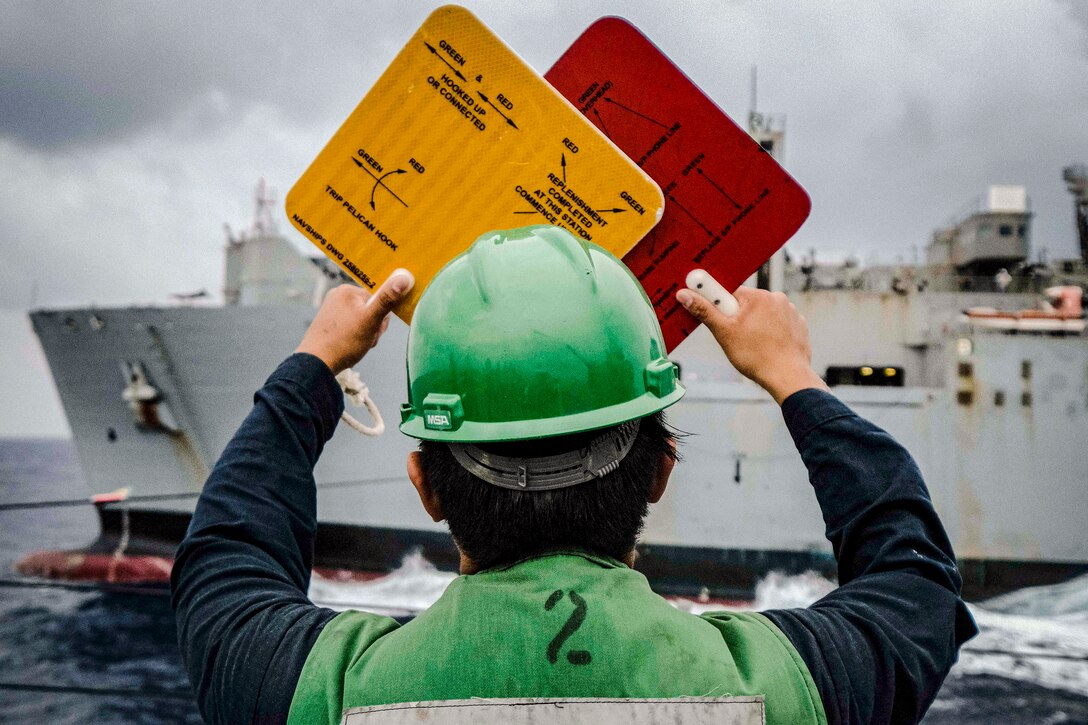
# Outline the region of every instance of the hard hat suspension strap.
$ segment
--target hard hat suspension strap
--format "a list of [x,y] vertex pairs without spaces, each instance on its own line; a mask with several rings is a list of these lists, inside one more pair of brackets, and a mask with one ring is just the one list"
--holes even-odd
[[583,448],[554,455],[538,457],[511,457],[488,452],[476,445],[465,443],[448,443],[450,450],[460,465],[473,475],[493,485],[514,490],[529,491],[552,490],[580,484],[603,476],[615,470],[632,448],[640,427],[640,419],[635,419],[610,429],[594,438]]

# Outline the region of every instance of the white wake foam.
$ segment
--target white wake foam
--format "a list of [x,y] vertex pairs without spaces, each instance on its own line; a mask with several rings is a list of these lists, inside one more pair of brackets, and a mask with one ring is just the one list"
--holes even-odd
[[836,588],[836,584],[812,571],[797,575],[788,575],[778,572],[770,572],[757,583],[755,593],[756,597],[753,608],[758,611],[773,609],[781,609],[806,607]]
[[308,595],[315,604],[340,611],[354,609],[395,616],[407,616],[423,611],[433,604],[457,575],[439,570],[419,553],[414,551],[405,557],[400,567],[384,577],[367,582],[340,582],[313,576]]
[[983,602],[982,606],[989,611],[1002,613],[1044,617],[1063,616],[1088,618],[1088,575],[1084,575],[1065,582],[1048,586],[1024,588]]
[[[969,607],[982,632],[963,647],[951,676],[992,675],[1088,696],[1088,575],[1065,583],[1021,590]],[[424,610],[436,601],[456,575],[438,570],[419,553],[408,555],[400,567],[387,576],[368,582],[336,582],[315,576],[311,582],[310,597],[317,604],[338,610],[357,609],[395,616],[409,616]],[[836,585],[813,572],[793,576],[772,572],[758,582],[755,601],[743,609],[763,610],[807,606],[834,589]],[[675,598],[671,600],[677,607],[696,614],[727,608],[718,603]]]
[[701,599],[670,598],[671,602],[680,609],[697,615],[708,612],[730,610],[761,611],[771,609],[802,608],[807,606],[836,588],[835,584],[815,572],[810,571],[799,575],[789,575],[779,572],[771,572],[757,582],[755,589],[755,601],[741,605],[726,605]]
[[994,675],[1088,696],[1088,574],[1061,584],[1023,589],[970,607],[981,633],[963,647],[954,675]]
[[995,613],[974,605],[971,609],[981,633],[961,649],[959,661],[953,671],[953,675],[993,675],[1088,696],[1088,625],[1082,615],[1042,618]]

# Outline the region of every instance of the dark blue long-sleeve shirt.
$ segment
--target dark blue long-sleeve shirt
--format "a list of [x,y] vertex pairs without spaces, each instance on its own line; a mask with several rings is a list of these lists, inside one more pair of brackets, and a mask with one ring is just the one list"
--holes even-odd
[[[342,393],[326,365],[312,355],[289,356],[256,395],[254,407],[210,474],[173,567],[172,584],[180,647],[204,718],[211,722],[285,722],[301,670],[323,626],[338,613],[314,606],[307,598],[316,523],[316,490],[312,471],[343,410]],[[811,389],[795,393],[782,404],[785,421],[808,468],[839,565],[840,588],[808,608],[765,612],[799,651],[817,686],[830,722],[913,722],[920,718],[936,694],[961,645],[977,631],[959,595],[960,580],[950,546],[913,459],[888,434],[857,416],[828,392]]]

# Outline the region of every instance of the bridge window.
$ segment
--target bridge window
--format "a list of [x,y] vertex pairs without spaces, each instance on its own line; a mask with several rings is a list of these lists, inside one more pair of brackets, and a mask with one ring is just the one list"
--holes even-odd
[[904,383],[904,372],[902,367],[881,365],[864,365],[862,366],[828,366],[825,379],[829,386],[833,387],[839,385],[851,385],[885,387],[902,387]]

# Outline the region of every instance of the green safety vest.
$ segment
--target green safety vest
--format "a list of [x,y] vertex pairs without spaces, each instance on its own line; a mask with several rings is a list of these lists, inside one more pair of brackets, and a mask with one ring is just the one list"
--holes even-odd
[[379,704],[479,698],[649,698],[765,696],[766,723],[827,723],[821,699],[806,665],[783,633],[761,614],[725,612],[696,616],[680,611],[651,590],[644,576],[614,559],[577,552],[552,552],[508,566],[456,578],[435,604],[403,627],[388,617],[356,611],[343,612],[326,625],[309,654],[293,696],[289,724],[339,723],[345,709]]

